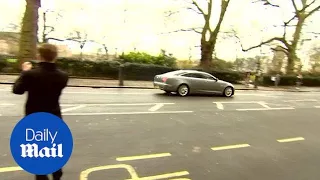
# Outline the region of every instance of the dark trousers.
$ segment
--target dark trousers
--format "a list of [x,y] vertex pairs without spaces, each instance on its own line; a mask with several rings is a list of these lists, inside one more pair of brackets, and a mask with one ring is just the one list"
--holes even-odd
[[[61,180],[61,178],[63,174],[62,169],[61,169],[57,171],[52,174],[53,180]],[[49,177],[46,175],[36,175],[35,180],[49,180]]]

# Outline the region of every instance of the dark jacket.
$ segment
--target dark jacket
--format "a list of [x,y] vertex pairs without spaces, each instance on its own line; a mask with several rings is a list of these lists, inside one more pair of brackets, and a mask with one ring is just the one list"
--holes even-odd
[[62,118],[61,111],[59,103],[60,96],[63,89],[67,86],[68,78],[68,74],[58,69],[54,63],[40,62],[37,67],[28,71],[23,71],[13,86],[13,93],[21,95],[28,91],[27,101],[25,105],[25,116],[36,112],[47,112],[55,115]]

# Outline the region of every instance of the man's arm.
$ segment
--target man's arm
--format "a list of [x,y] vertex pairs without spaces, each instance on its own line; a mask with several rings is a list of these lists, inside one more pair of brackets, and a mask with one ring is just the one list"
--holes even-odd
[[27,81],[26,72],[22,72],[18,78],[15,82],[13,86],[13,93],[16,94],[20,95],[24,94],[25,91],[27,91]]

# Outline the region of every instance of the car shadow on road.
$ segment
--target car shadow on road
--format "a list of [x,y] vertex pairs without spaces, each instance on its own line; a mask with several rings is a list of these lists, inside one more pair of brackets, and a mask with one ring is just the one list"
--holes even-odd
[[[177,98],[182,99],[180,98],[189,99],[194,99],[198,98],[196,99],[208,98],[208,97],[217,99],[217,98],[221,99],[225,99],[228,98],[228,99],[231,97],[225,97],[221,95],[213,94],[191,94],[187,96],[183,97],[182,97],[175,93],[169,93],[171,94],[165,93],[156,93],[155,95],[159,97],[168,98]],[[233,98],[232,96],[231,98]]]

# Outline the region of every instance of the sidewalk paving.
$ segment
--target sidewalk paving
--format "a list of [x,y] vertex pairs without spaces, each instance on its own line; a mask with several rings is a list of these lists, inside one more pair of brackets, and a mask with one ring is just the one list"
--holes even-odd
[[[83,87],[104,88],[133,88],[150,89],[154,89],[153,82],[151,81],[140,81],[124,80],[124,86],[119,86],[119,81],[117,80],[110,80],[96,79],[70,78],[68,84],[69,87]],[[302,87],[298,90],[295,89],[295,87],[269,87],[259,86],[257,90],[252,86],[248,87],[244,87],[246,86],[242,84],[235,84],[235,89],[238,90],[251,90],[272,91],[292,91],[297,92],[295,91],[304,92],[320,92],[320,87]],[[17,75],[0,75],[0,84],[13,84],[18,77]]]

